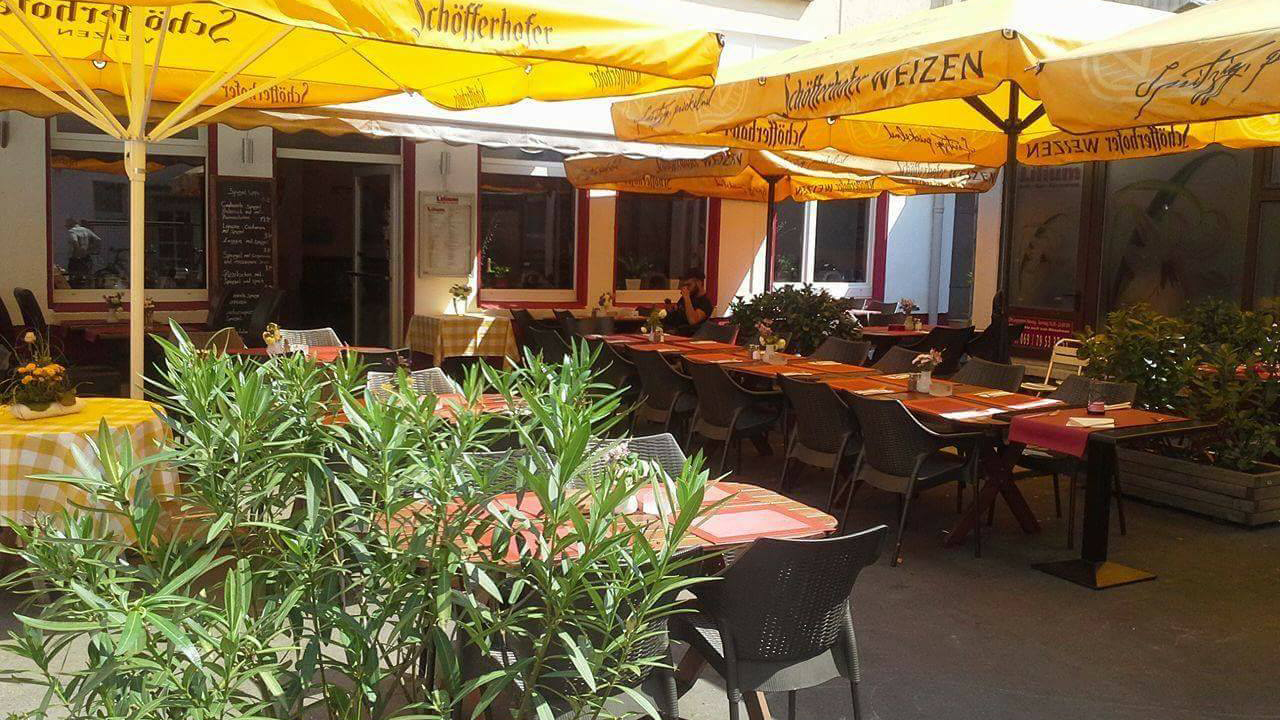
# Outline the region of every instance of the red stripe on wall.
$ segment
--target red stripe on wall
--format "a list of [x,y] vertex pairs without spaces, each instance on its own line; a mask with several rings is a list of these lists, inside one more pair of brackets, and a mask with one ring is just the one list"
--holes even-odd
[[875,220],[872,277],[872,298],[877,301],[884,301],[886,267],[887,259],[888,214],[889,206],[888,193],[882,193],[875,201]]
[[402,232],[403,260],[402,278],[403,288],[403,311],[402,320],[406,330],[409,320],[413,315],[415,307],[416,263],[416,143],[402,138],[402,212],[403,228]]

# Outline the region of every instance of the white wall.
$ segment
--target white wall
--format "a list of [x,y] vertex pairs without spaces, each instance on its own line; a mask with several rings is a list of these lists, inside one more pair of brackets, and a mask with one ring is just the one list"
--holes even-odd
[[998,265],[1001,218],[1003,171],[992,188],[980,196],[978,203],[972,314],[975,327],[983,328],[990,324],[991,316],[991,304],[998,285]]
[[32,289],[49,318],[47,296],[47,232],[45,146],[45,121],[12,111],[0,113],[0,122],[9,121],[8,146],[0,150],[0,230],[5,261],[0,263],[0,294],[15,323],[21,322],[12,290],[15,286]]
[[[884,298],[885,302],[894,302],[902,298],[911,298],[924,311],[928,311],[930,256],[934,201],[932,196],[904,197],[890,195],[888,203],[888,230]],[[942,261],[938,288],[940,313],[947,313],[950,278],[950,251],[954,212],[954,197],[945,196],[945,201],[950,209],[943,217],[942,236]]]
[[[429,142],[416,145],[415,168],[415,224],[421,222],[418,199],[423,192],[478,194],[478,170],[479,154],[475,145],[455,146],[440,142]],[[448,290],[453,284],[464,281],[473,289],[478,287],[475,266],[469,275],[455,277],[422,275],[417,271],[418,259],[415,253],[414,278],[405,281],[414,283],[414,314],[438,314],[448,310],[452,300]],[[469,308],[475,309],[476,299],[474,291],[469,301]],[[474,251],[475,230],[478,226],[477,218],[472,219]],[[442,173],[442,155],[447,156],[446,172]],[[414,238],[405,238],[405,242],[416,243],[417,233],[415,228]]]
[[724,314],[736,295],[747,298],[764,290],[765,252],[767,209],[766,204],[741,201],[723,201],[721,206],[720,247],[718,282],[717,314]]

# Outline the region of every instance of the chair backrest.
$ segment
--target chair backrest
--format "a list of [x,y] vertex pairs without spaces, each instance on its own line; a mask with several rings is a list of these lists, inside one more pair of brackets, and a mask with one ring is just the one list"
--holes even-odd
[[559,327],[567,337],[579,333],[579,320],[570,311],[556,309],[552,311]]
[[1025,375],[1025,366],[992,362],[976,357],[971,357],[951,379],[952,381],[1012,392],[1019,391]]
[[800,380],[785,376],[779,376],[780,385],[786,399],[793,410],[795,437],[802,446],[818,452],[837,453],[848,439],[858,431],[851,409],[832,388],[822,383]]
[[[237,330],[232,327],[224,327],[215,331],[190,331],[186,333],[192,345],[196,348],[214,350],[225,353],[229,350],[238,350],[246,347],[244,340]],[[170,340],[176,342],[177,339],[171,331]]]
[[731,321],[723,321],[716,319],[708,319],[701,324],[693,334],[693,338],[732,344],[738,339],[739,327]]
[[[459,385],[445,374],[441,368],[428,368],[409,373],[409,381],[411,389],[418,395],[459,393],[463,391]],[[395,382],[396,374],[392,372],[370,371],[366,377],[366,384],[374,395],[380,397],[389,396],[397,386]]]
[[810,356],[811,359],[836,361],[854,365],[862,365],[866,360],[871,348],[871,342],[862,340],[855,341],[834,337],[828,337],[822,343]]
[[14,338],[14,334],[15,327],[13,323],[12,318],[4,302],[0,298],[0,337],[11,342]]
[[256,346],[262,346],[262,333],[266,330],[266,326],[275,320],[285,294],[282,289],[271,287],[264,288],[258,298],[245,329],[247,334],[248,342]]
[[311,347],[322,346],[335,347],[344,345],[333,328],[327,327],[311,329],[280,329],[281,338],[290,345],[305,345]]
[[360,351],[359,356],[360,362],[367,367],[370,372],[394,373],[400,368],[409,368],[412,360],[412,351],[409,347],[387,351]]
[[665,411],[671,407],[679,395],[693,395],[694,391],[691,379],[675,370],[657,351],[648,351],[632,350],[631,359],[635,366],[639,376],[641,389],[646,405]]
[[577,318],[574,323],[575,329],[573,334],[580,335],[607,335],[614,334],[616,330],[616,325],[613,317],[605,315]]
[[909,477],[914,471],[921,456],[936,449],[934,434],[920,424],[899,400],[887,400],[870,398],[854,395],[848,398],[863,434],[862,458],[864,462],[880,472],[897,477]]
[[[604,447],[612,448],[622,446],[642,460],[656,462],[670,478],[679,477],[683,471],[687,458],[674,437],[669,432],[655,435],[618,439],[595,439],[588,444],[588,452],[594,452]],[[608,459],[602,452],[594,460],[589,470],[596,473]]]
[[48,325],[38,302],[33,292],[26,288],[17,287],[12,290],[19,308],[23,324],[29,329],[43,335],[48,335]]
[[562,336],[554,329],[541,327],[537,325],[531,325],[526,329],[528,342],[531,350],[542,358],[544,362],[553,363],[561,363],[569,352],[569,348]]
[[1049,398],[1059,400],[1069,405],[1086,405],[1092,396],[1096,396],[1106,404],[1134,403],[1136,399],[1137,384],[1131,383],[1096,380],[1080,375],[1072,375],[1065,378],[1059,386],[1048,395]]
[[938,326],[931,329],[921,343],[914,345],[919,350],[938,350],[942,356],[942,361],[933,372],[938,375],[948,375],[955,372],[959,368],[959,363],[964,354],[965,348],[974,331],[972,326],[959,328],[943,326]]
[[1045,382],[1049,383],[1057,377],[1082,374],[1088,364],[1087,360],[1079,357],[1079,350],[1083,346],[1082,342],[1073,338],[1064,338],[1057,341],[1053,346],[1046,371]]
[[702,363],[690,362],[688,368],[698,400],[698,417],[714,426],[727,428],[732,422],[736,411],[746,408],[751,402],[751,398],[728,374],[721,365],[710,363]]
[[596,375],[597,381],[602,382],[616,388],[631,387],[636,374],[635,365],[624,358],[608,343],[601,340],[585,340],[595,353],[592,368]]
[[[998,360],[998,342],[997,331],[999,327],[995,324],[991,324],[981,332],[973,336],[966,345],[965,352],[971,357],[975,357],[994,362]],[[1025,322],[1008,323],[1009,345],[1014,345],[1021,336],[1026,326]]]
[[228,326],[227,317],[227,312],[230,306],[229,302],[234,292],[224,287],[210,290],[208,311],[205,326],[211,328],[222,328]]
[[721,581],[700,585],[695,590],[713,616],[731,631],[737,659],[752,661],[796,661],[809,659],[836,646],[849,630],[848,602],[859,573],[878,559],[888,528],[884,524],[861,532],[834,538],[807,540],[764,538],[754,542],[720,573]]
[[909,372],[913,370],[912,362],[921,352],[898,346],[893,346],[876,359],[872,367],[886,374]]

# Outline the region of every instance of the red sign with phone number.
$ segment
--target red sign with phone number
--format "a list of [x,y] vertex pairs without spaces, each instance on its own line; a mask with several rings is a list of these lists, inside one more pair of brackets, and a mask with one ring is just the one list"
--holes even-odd
[[1022,349],[1049,351],[1058,340],[1074,336],[1075,332],[1074,323],[1070,320],[1011,316],[1010,321],[1014,323],[1026,323],[1025,327],[1015,346]]

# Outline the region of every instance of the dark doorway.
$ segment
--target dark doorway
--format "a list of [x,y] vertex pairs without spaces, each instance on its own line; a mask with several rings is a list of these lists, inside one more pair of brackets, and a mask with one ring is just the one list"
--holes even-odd
[[280,324],[293,328],[333,327],[345,342],[355,345],[390,347],[392,334],[392,230],[394,166],[305,159],[283,158],[277,159],[280,281],[288,296]]

